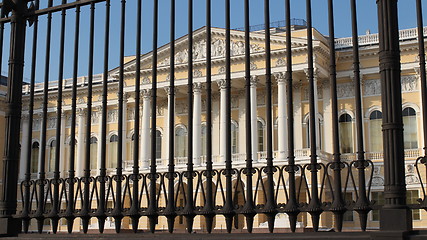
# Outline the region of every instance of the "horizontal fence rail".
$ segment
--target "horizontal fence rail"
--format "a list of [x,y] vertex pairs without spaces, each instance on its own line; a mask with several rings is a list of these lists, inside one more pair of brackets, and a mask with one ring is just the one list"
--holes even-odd
[[[223,228],[229,233],[245,230],[249,232],[288,230],[294,232],[309,228],[316,232],[330,227],[339,232],[350,229],[364,231],[372,229],[410,231],[415,220],[420,220],[421,210],[427,210],[426,184],[427,170],[426,146],[417,143],[419,137],[427,145],[427,102],[424,36],[427,32],[423,24],[421,0],[416,0],[417,29],[397,30],[397,1],[377,0],[379,33],[358,36],[357,1],[349,0],[352,37],[335,38],[334,0],[328,0],[328,37],[313,28],[312,1],[305,0],[305,20],[292,18],[291,0],[284,0],[284,21],[270,22],[272,9],[277,6],[268,0],[263,0],[263,24],[251,26],[254,1],[242,0],[244,27],[232,29],[234,1],[224,0],[224,28],[214,27],[212,21],[219,11],[211,0],[203,1],[205,14],[199,14],[201,1],[185,0],[185,14],[177,1],[113,1],[109,0],[49,1],[2,0],[0,24],[0,62],[9,58],[7,76],[1,76],[0,97],[5,99],[5,135],[0,222],[5,223],[6,235],[34,232],[80,231],[84,232],[132,229],[136,233],[144,229],[154,233],[159,230],[213,233]],[[418,93],[422,110],[402,104],[402,95]],[[400,46],[408,52],[418,50],[416,62],[400,63]],[[375,66],[363,68],[366,55],[380,60]],[[369,97],[381,103],[381,107],[366,105]],[[165,29],[171,37],[166,45],[161,45]],[[186,28],[185,37],[176,38],[177,32]],[[194,29],[198,21],[205,21],[204,28]],[[351,104],[351,112],[343,108],[345,104]],[[347,67],[338,66],[343,58]],[[24,81],[23,74],[29,74],[29,79]],[[423,127],[419,134],[415,125]],[[187,25],[181,26],[184,17]]]

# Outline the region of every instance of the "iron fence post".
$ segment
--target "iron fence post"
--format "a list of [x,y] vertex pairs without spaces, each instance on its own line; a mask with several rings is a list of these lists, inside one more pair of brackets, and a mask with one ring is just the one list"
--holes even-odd
[[399,36],[398,29],[398,9],[397,0],[377,0],[378,10],[379,42],[379,65],[381,78],[383,121],[382,129],[383,133],[384,167],[384,193],[385,203],[380,214],[380,229],[383,231],[405,231],[412,230],[412,218],[411,213],[406,204],[406,186],[405,182],[403,129],[402,110],[402,102],[400,73],[401,69],[400,64]]
[[21,229],[21,220],[13,217],[16,213],[17,205],[17,189],[19,162],[19,153],[21,152],[16,150],[16,146],[19,146],[20,126],[22,103],[22,93],[23,73],[24,61],[25,39],[26,29],[25,14],[27,10],[27,1],[21,0],[9,0],[4,2],[12,7],[10,43],[9,73],[7,83],[7,93],[6,102],[7,102],[5,118],[5,144],[3,162],[2,193],[0,201],[0,235],[16,235]]

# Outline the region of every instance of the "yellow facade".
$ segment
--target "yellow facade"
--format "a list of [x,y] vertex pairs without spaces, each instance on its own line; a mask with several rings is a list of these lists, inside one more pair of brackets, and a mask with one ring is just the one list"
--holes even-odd
[[[176,41],[176,62],[175,71],[176,87],[175,126],[168,126],[168,95],[165,90],[169,84],[169,45],[158,48],[158,87],[157,128],[160,133],[161,140],[158,163],[158,171],[167,172],[168,150],[167,136],[170,127],[186,130],[188,126],[187,87],[187,65],[186,36]],[[407,116],[407,121],[412,124],[409,128],[416,132],[416,136],[405,149],[408,189],[421,196],[418,177],[412,166],[424,146],[422,134],[422,110],[420,80],[417,74],[418,65],[416,37],[401,40],[402,85],[403,109],[411,108],[416,113]],[[372,126],[376,126],[371,116],[374,111],[381,111],[380,80],[378,61],[378,41],[360,45],[364,146],[367,158],[375,162],[372,192],[380,192],[382,188],[383,174],[382,153],[377,151],[376,136]],[[297,164],[303,165],[309,161],[308,117],[309,111],[307,69],[307,46],[306,29],[292,31],[293,72],[295,148]],[[319,162],[326,164],[331,160],[332,146],[332,124],[331,95],[329,79],[329,50],[327,38],[313,28],[314,40],[315,79],[317,87],[317,118],[316,122],[319,150]],[[349,162],[355,159],[356,143],[355,109],[352,52],[348,39],[336,39],[337,47],[338,111],[340,117],[346,113],[352,118],[347,122],[342,122],[348,134],[345,146],[348,152],[342,154],[343,161]],[[245,122],[244,68],[243,32],[233,30],[231,34],[232,38],[232,57],[231,61],[232,81],[232,106],[231,117],[236,129],[236,141],[233,152],[234,167],[241,168],[245,166],[245,144]],[[135,101],[134,92],[135,81],[141,81],[143,90],[151,89],[151,62],[152,52],[141,56],[141,79],[135,79],[135,56],[125,57],[125,93],[123,159],[124,163],[124,174],[130,174],[132,170]],[[213,159],[216,169],[224,168],[223,153],[221,147],[221,131],[224,127],[221,121],[221,97],[220,82],[225,78],[224,43],[224,29],[214,28],[212,32],[212,75],[213,87]],[[256,124],[260,123],[264,128],[258,128],[257,157],[256,167],[265,166],[266,131],[265,84],[265,46],[263,32],[252,32],[251,37],[251,74],[258,77],[258,84],[256,88]],[[53,150],[51,144],[59,127],[61,134],[61,177],[67,177],[69,157],[71,98],[71,88],[63,88],[64,110],[62,114],[63,126],[55,126],[57,90],[49,91],[49,106],[46,143],[47,152],[46,161],[48,165],[52,159],[50,154]],[[286,165],[287,158],[279,154],[287,150],[280,148],[278,126],[279,108],[283,106],[278,97],[278,73],[286,72],[285,43],[285,33],[279,32],[271,36],[273,87],[273,120],[274,128],[273,145],[275,165],[281,166]],[[86,127],[80,125],[86,123],[87,77],[81,77],[79,81],[77,104],[79,112],[76,116],[76,174],[81,177],[83,173],[84,146]],[[205,27],[193,32],[194,40],[194,83],[201,83],[201,126],[205,123],[206,115],[205,103],[206,97],[204,87],[206,82],[205,41]],[[118,68],[110,70],[107,118],[107,162],[114,153],[112,137],[118,134],[117,97]],[[97,139],[97,149],[90,156],[97,161],[92,171],[95,176],[99,169],[101,116],[102,84],[94,84],[91,136]],[[35,108],[35,120],[33,124],[32,143],[25,143],[28,150],[36,142],[40,143],[40,117],[42,97],[42,85],[36,85]],[[358,213],[350,213],[343,227],[348,229],[359,228]],[[302,212],[298,219],[298,228],[310,228],[311,220],[308,214]],[[332,213],[324,213],[321,219],[321,227],[328,228],[334,227]],[[255,220],[255,226],[258,230],[267,228],[265,215],[259,214]],[[427,216],[423,211],[419,211],[419,220],[414,220],[414,227],[425,227]],[[276,227],[286,229],[287,217],[283,214],[278,214]],[[24,88],[23,115],[28,114],[28,105],[29,101],[28,88]],[[215,230],[225,229],[225,218],[217,215],[215,222]],[[368,228],[379,228],[375,213],[371,213],[369,217]],[[182,171],[186,169],[185,161],[179,162],[186,156],[176,156],[177,171]],[[203,231],[204,225],[203,217],[197,215],[194,228]],[[149,142],[145,142],[141,132],[139,150],[148,149]],[[157,229],[166,229],[167,223],[165,217],[160,217]],[[185,229],[185,221],[178,216],[176,224],[177,229]],[[238,216],[238,229],[246,228],[243,216]],[[203,149],[199,157],[202,163],[194,168],[197,170],[204,170]],[[25,176],[24,158],[21,158],[20,180]],[[147,219],[142,217],[139,226],[144,229],[148,226]],[[300,202],[308,201],[307,195],[304,191],[300,193]],[[259,190],[257,202],[261,204],[266,202]],[[218,205],[222,204],[221,192],[217,192],[216,200]],[[278,194],[278,199],[284,202],[285,194],[282,189]],[[144,121],[142,114],[145,107],[141,96],[141,111],[140,122]],[[330,190],[325,190],[324,202],[330,200]],[[109,175],[116,171],[113,161],[108,170]],[[125,218],[123,228],[128,228],[131,224],[129,219]],[[197,205],[203,205],[201,192],[199,193]],[[165,206],[165,198],[160,196],[160,208]],[[96,219],[92,219],[91,228],[97,229]],[[102,82],[102,76],[96,75],[94,81]],[[238,204],[242,204],[243,199],[236,194]],[[4,124],[4,117],[0,115],[0,126]],[[141,156],[140,163],[150,160]],[[48,169],[48,177],[52,177],[52,169]],[[141,168],[141,172],[147,173],[149,168]],[[66,230],[65,221],[59,229]],[[77,223],[74,230],[79,231],[81,227]],[[28,128],[23,119],[23,131]],[[37,179],[37,169],[31,174]],[[110,217],[107,222],[114,228]],[[274,181],[280,181],[277,173]],[[0,147],[4,138],[0,136]],[[143,205],[148,204],[143,200]]]

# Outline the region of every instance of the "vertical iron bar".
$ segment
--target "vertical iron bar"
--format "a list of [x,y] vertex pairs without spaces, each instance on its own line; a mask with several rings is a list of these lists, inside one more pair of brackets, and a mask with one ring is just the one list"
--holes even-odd
[[377,0],[378,9],[379,41],[379,55],[382,97],[383,125],[382,126],[383,134],[384,166],[384,193],[385,203],[380,213],[380,229],[386,231],[405,231],[412,230],[412,216],[410,211],[406,205],[406,188],[405,183],[403,130],[401,85],[400,76],[401,67],[400,64],[400,53],[399,44],[397,0]]
[[[56,130],[55,141],[56,139],[55,154],[55,165],[53,185],[53,204],[51,213],[49,215],[52,221],[52,230],[55,234],[57,232],[59,219],[60,207],[59,193],[60,181],[59,182],[60,174],[60,159],[61,147],[62,147],[60,139],[61,137],[61,126],[63,110],[62,109],[62,94],[63,82],[64,60],[65,38],[65,30],[66,10],[61,10],[61,21],[60,44],[59,54],[58,81],[57,108]],[[62,0],[62,4],[66,4],[66,0]],[[38,7],[35,8],[38,9]]]
[[312,217],[313,227],[314,231],[318,231],[320,215],[322,211],[318,194],[318,171],[320,167],[317,161],[316,128],[316,117],[317,113],[315,111],[315,95],[314,82],[313,53],[312,15],[311,0],[306,0],[307,29],[308,69],[309,91],[309,111],[310,153],[311,151],[310,159],[310,163],[308,168],[311,172],[311,199],[308,206],[308,211]]
[[360,82],[361,84],[360,73],[359,46],[358,41],[357,14],[357,9],[355,0],[351,0],[352,31],[353,49],[353,65],[355,97],[356,109],[356,129],[357,151],[357,159],[355,165],[358,171],[358,187],[359,191],[358,198],[355,205],[354,209],[358,212],[360,220],[361,228],[364,232],[366,230],[367,222],[367,215],[370,210],[368,198],[366,190],[365,168],[368,166],[368,162],[365,161],[364,156],[363,129],[362,100]]
[[[423,129],[423,134],[424,144],[423,148],[424,152],[424,155],[421,162],[426,165],[427,163],[427,90],[426,69],[425,49],[424,38],[422,6],[421,0],[416,0],[417,24],[418,41],[419,55],[419,72],[418,72],[421,82],[422,111]],[[424,194],[423,200],[421,203],[421,208],[425,208],[427,205],[427,198]]]
[[[68,203],[64,217],[66,218],[68,231],[70,233],[72,232],[74,220],[75,219],[74,210],[75,212],[74,205],[75,205],[74,201],[75,195],[74,191],[75,175],[75,152],[76,142],[75,138],[76,118],[77,92],[78,68],[79,44],[80,22],[80,6],[76,7],[75,29],[74,48],[73,71],[72,94],[71,122],[70,145],[69,172],[69,176],[67,180],[69,188],[68,189]],[[85,144],[83,143],[77,143],[80,144]]]
[[329,33],[330,65],[330,78],[331,94],[332,118],[333,150],[333,163],[331,164],[331,168],[333,171],[334,180],[333,187],[334,195],[333,201],[331,206],[331,210],[335,217],[335,222],[337,231],[341,232],[343,223],[343,216],[346,210],[344,200],[342,195],[342,191],[341,172],[344,166],[341,162],[340,153],[339,136],[338,113],[337,88],[336,67],[335,37],[334,18],[334,13],[333,0],[328,0],[328,11]]
[[125,24],[126,4],[126,0],[121,0],[121,16],[120,39],[120,52],[119,56],[120,58],[118,92],[118,140],[117,159],[117,163],[116,176],[113,177],[116,182],[116,187],[115,191],[116,199],[114,209],[112,215],[115,220],[115,229],[116,233],[119,233],[121,228],[121,223],[123,218],[122,207],[122,185],[123,177],[122,172],[123,166],[123,138],[126,136],[123,136],[123,126],[127,121],[123,121],[124,111],[123,101],[124,95],[124,55],[125,33]]
[[[40,137],[39,174],[37,182],[38,182],[38,199],[39,199],[36,213],[34,218],[38,220],[37,221],[38,232],[41,233],[43,230],[43,222],[45,218],[44,214],[45,208],[45,199],[46,171],[45,167],[46,161],[47,132],[48,102],[49,81],[50,61],[51,35],[52,17],[52,13],[48,13],[47,16],[46,41],[45,70],[43,89],[42,112],[41,135]],[[51,7],[53,4],[53,0],[48,0],[48,7]]]
[[246,145],[246,168],[244,172],[246,176],[246,201],[244,206],[242,212],[246,218],[247,228],[248,232],[251,233],[253,229],[253,223],[255,214],[256,216],[255,208],[253,200],[253,183],[252,179],[254,171],[252,163],[253,159],[252,152],[252,147],[251,140],[252,136],[251,131],[251,104],[250,89],[251,85],[250,58],[251,58],[250,53],[250,4],[249,0],[244,0],[245,28],[245,96],[246,94],[245,103],[245,123]]
[[90,220],[91,216],[89,215],[91,210],[90,207],[90,177],[91,173],[90,162],[93,161],[90,154],[91,136],[92,109],[92,92],[93,74],[94,52],[94,29],[95,25],[94,21],[95,17],[95,4],[91,2],[90,7],[90,20],[89,45],[88,68],[88,75],[87,98],[87,110],[85,143],[84,174],[82,181],[84,185],[84,196],[82,196],[82,209],[78,216],[82,219],[83,231],[85,233],[87,233]]
[[227,232],[231,234],[233,217],[235,215],[232,192],[233,194],[232,177],[233,171],[232,167],[231,144],[231,78],[231,52],[230,19],[230,0],[225,0],[225,23],[226,27],[225,44],[225,70],[226,68],[225,76],[226,112],[225,110],[226,145],[225,163],[226,191],[226,196],[225,203],[222,210],[222,214],[225,215]]
[[287,124],[288,138],[288,165],[285,169],[289,174],[289,199],[287,205],[286,203],[285,211],[289,216],[291,232],[295,232],[296,228],[297,218],[299,213],[298,204],[296,193],[296,185],[295,174],[298,168],[295,164],[294,143],[294,121],[293,98],[293,83],[292,72],[293,74],[292,65],[292,44],[291,31],[292,33],[291,24],[291,9],[290,0],[285,0],[286,18],[286,59],[287,69],[285,75],[287,87],[287,110],[288,120]]
[[270,0],[264,0],[264,13],[265,35],[265,57],[266,67],[265,71],[266,85],[266,113],[267,141],[267,158],[266,156],[267,164],[266,168],[267,180],[267,196],[266,203],[264,207],[263,212],[267,217],[269,232],[272,233],[274,229],[275,216],[277,213],[276,204],[274,194],[274,184],[273,175],[275,171],[273,164],[273,148],[272,144],[273,130],[272,123],[273,125],[272,114],[272,93],[271,70],[271,58],[270,35]]
[[[151,92],[152,96],[151,117],[151,158],[149,180],[150,178],[149,200],[149,204],[146,215],[147,215],[149,219],[150,230],[153,234],[155,231],[155,226],[157,222],[158,218],[158,210],[156,194],[156,181],[158,177],[157,171],[156,160],[156,134],[155,134],[157,125],[156,124],[156,120],[157,114],[156,110],[157,102],[157,61],[158,32],[158,0],[154,0],[153,13],[153,32],[152,65],[152,88]],[[171,76],[172,79],[175,76]]]
[[[29,119],[28,132],[26,141],[27,141],[30,147],[29,147],[25,157],[26,163],[25,183],[24,188],[25,192],[23,202],[24,200],[24,208],[22,213],[23,225],[24,233],[28,233],[31,218],[30,217],[30,211],[32,203],[30,202],[31,196],[30,181],[31,183],[31,173],[32,151],[32,137],[33,125],[34,103],[34,95],[35,77],[37,58],[38,20],[37,15],[34,20],[33,31],[32,54],[32,60],[30,82],[29,110]],[[39,0],[35,0],[35,8],[38,9],[39,5]],[[1,27],[1,33],[3,36],[4,25],[2,22]],[[3,45],[3,41],[1,41],[0,51],[2,51]]]
[[170,67],[170,78],[169,91],[170,105],[168,106],[169,122],[169,138],[168,173],[167,177],[168,179],[168,194],[167,205],[165,211],[165,215],[167,219],[168,223],[168,231],[172,234],[174,227],[175,219],[177,215],[176,211],[175,202],[175,186],[174,182],[175,178],[174,148],[175,144],[175,138],[174,134],[175,130],[174,128],[175,124],[175,0],[170,1],[171,6],[170,15]]
[[106,217],[106,203],[105,190],[107,178],[106,177],[106,150],[107,120],[107,114],[108,108],[107,104],[108,100],[108,78],[109,48],[110,26],[110,0],[106,0],[105,19],[104,52],[103,80],[102,101],[102,113],[101,120],[102,124],[101,131],[101,148],[100,175],[97,179],[97,182],[99,182],[99,191],[98,208],[94,216],[98,218],[98,224],[100,233],[103,233],[104,231]]
[[211,0],[206,0],[206,183],[207,181],[206,188],[207,194],[206,198],[206,202],[204,207],[202,213],[205,217],[207,233],[211,233],[213,226],[213,222],[215,215],[214,209],[213,188],[212,181],[213,177],[212,148],[212,82],[211,61],[212,57],[211,52],[212,45],[211,32]]
[[135,234],[137,232],[140,215],[139,211],[140,207],[139,200],[139,157],[140,125],[140,83],[141,69],[140,65],[141,57],[141,33],[142,25],[141,27],[142,16],[141,12],[142,4],[142,0],[137,0],[136,35],[136,54],[135,85],[135,101],[134,128],[133,167],[132,177],[133,187],[132,200],[131,207],[129,211],[129,215],[132,221],[132,228]]
[[193,229],[193,224],[195,215],[194,210],[193,185],[193,133],[193,120],[194,116],[193,99],[193,31],[193,0],[188,0],[188,72],[187,70],[188,76],[188,134],[187,132],[188,140],[188,146],[187,169],[186,175],[187,179],[187,197],[186,206],[184,207],[183,214],[186,218],[187,232],[191,233]]
[[421,81],[422,100],[423,104],[422,103],[423,111],[423,115],[424,137],[423,135],[424,140],[424,144],[423,148],[425,157],[427,154],[427,98],[427,92],[426,69],[426,65],[424,37],[422,5],[421,0],[416,0],[417,22],[418,43],[419,53],[419,65],[420,67],[419,74]]
[[17,203],[17,190],[19,155],[19,149],[17,152],[16,147],[19,146],[20,134],[21,111],[22,107],[22,89],[25,45],[26,23],[25,24],[26,1],[20,0],[15,0],[13,7],[11,19],[10,46],[9,67],[7,85],[5,124],[5,141],[3,161],[2,190],[0,204],[0,221],[2,228],[0,234],[11,235],[16,235],[21,229],[20,220],[12,217],[16,213]]
[[424,147],[423,147],[425,157],[427,154],[427,98],[427,92],[426,69],[426,65],[424,37],[422,5],[421,0],[416,0],[417,22],[418,43],[419,53],[419,67],[420,65],[419,75],[421,80],[422,102],[423,111],[424,141]]

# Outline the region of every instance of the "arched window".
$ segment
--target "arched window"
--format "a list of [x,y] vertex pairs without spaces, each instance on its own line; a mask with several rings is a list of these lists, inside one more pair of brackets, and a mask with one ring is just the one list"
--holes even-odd
[[417,128],[416,113],[414,109],[410,107],[408,107],[404,109],[402,113],[403,117],[404,131],[404,149],[414,149],[418,148],[417,133]]
[[40,147],[38,142],[34,142],[32,145],[31,160],[31,173],[37,173],[38,169],[38,163],[39,151]]
[[258,151],[260,152],[264,152],[265,150],[264,133],[265,127],[263,123],[259,120],[257,122],[258,140]]
[[98,158],[97,154],[98,146],[97,140],[98,141],[96,137],[91,137],[90,140],[90,169],[92,169],[92,170],[97,168],[97,162]]
[[238,127],[236,123],[232,122],[231,125],[231,146],[232,154],[234,154],[238,153]]
[[156,130],[156,159],[161,159],[162,145],[161,147],[162,143],[162,135],[160,131],[161,130]]
[[175,133],[175,156],[178,157],[187,157],[187,132],[185,128],[180,126],[176,128]]
[[382,129],[382,112],[375,110],[370,115],[369,127],[370,145],[370,151],[373,152],[382,152],[383,150]]
[[201,156],[206,156],[207,148],[207,138],[206,133],[207,135],[207,129],[206,125],[202,125],[201,128]]
[[115,134],[110,137],[109,145],[109,149],[108,160],[106,166],[108,168],[114,168],[117,163],[117,157],[118,139],[119,141],[117,134],[116,136]]
[[340,149],[341,153],[352,153],[353,151],[353,142],[352,123],[352,119],[350,115],[348,114],[342,114],[339,118],[339,125],[340,145]]
[[49,152],[48,161],[46,163],[46,168],[47,172],[53,172],[55,168],[55,163],[56,145],[56,140],[52,140],[49,146]]

